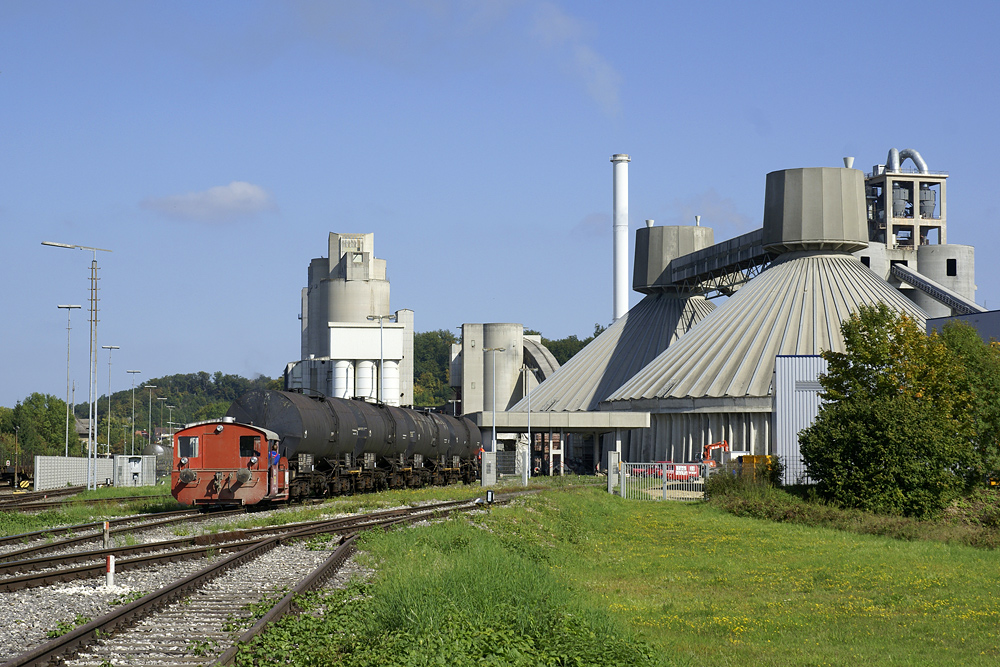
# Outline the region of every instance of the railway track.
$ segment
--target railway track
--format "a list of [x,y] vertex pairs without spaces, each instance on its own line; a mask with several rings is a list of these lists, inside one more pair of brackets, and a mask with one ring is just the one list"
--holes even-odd
[[37,501],[42,501],[51,498],[55,498],[75,495],[87,489],[82,486],[75,487],[67,487],[45,491],[31,492],[16,492],[0,495],[0,511],[15,511],[24,506],[28,506]]
[[[236,647],[290,607],[293,594],[319,586],[337,571],[353,551],[353,536],[362,530],[422,520],[477,506],[474,501],[454,501],[293,525],[280,534],[265,537],[252,531],[240,531],[245,539],[225,546],[207,545],[151,556],[145,565],[156,564],[156,558],[191,558],[212,554],[229,553],[204,568],[29,651],[9,658],[0,667],[58,664],[80,666],[101,665],[191,665],[231,659]],[[285,594],[262,619],[240,637],[233,628],[239,624],[240,610],[274,597]],[[340,544],[333,553],[309,550],[301,540],[317,534],[341,535]],[[284,527],[274,526],[262,530],[275,531]],[[92,569],[89,577],[101,573]]]
[[[0,511],[11,512],[28,512],[59,508],[82,502],[78,499],[71,498],[62,500],[45,500],[46,496],[40,495],[39,500],[29,499],[9,502],[5,504],[0,503]],[[159,501],[159,497],[149,496],[134,496],[130,497],[118,497],[86,500],[88,504],[110,505],[115,504],[122,504],[130,502],[140,502],[146,500],[153,502]]]
[[[70,536],[75,537],[82,533],[79,540],[103,538],[103,520],[57,528],[52,528],[9,536],[0,537],[0,561],[7,559],[10,552],[3,549],[15,545],[43,541],[54,547],[59,543],[51,541],[60,536]],[[195,519],[200,515],[209,518],[225,515],[221,513],[207,515],[197,509],[186,509],[173,511],[123,517],[108,520],[112,536],[124,532],[168,524],[169,523]]]

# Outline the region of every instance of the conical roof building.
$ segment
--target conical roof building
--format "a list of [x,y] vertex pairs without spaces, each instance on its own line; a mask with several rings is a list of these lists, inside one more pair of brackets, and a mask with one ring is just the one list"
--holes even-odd
[[[647,227],[637,230],[633,289],[647,295],[643,299],[530,393],[531,412],[569,412],[597,410],[600,403],[715,309],[713,304],[693,290],[658,284],[658,279],[670,260],[714,245],[712,228],[697,226],[652,226],[652,221],[647,221]],[[510,411],[523,412],[528,410],[528,396],[512,407]]]
[[849,253],[867,246],[863,173],[852,169],[810,168],[768,173],[765,199],[764,248],[778,254],[771,266],[611,394],[601,409],[651,412],[651,428],[631,432],[622,451],[624,460],[695,460],[705,444],[725,439],[735,448],[762,454],[769,451],[774,360],[777,355],[814,355],[829,349],[843,351],[840,324],[862,305],[885,304],[913,318],[922,328],[926,317],[923,311]]
[[[712,312],[714,305],[701,296],[671,293],[649,294],[530,393],[530,407],[533,412],[547,411],[562,412],[597,410],[601,401],[605,400],[626,381],[640,371],[696,324]],[[526,398],[512,407],[510,411],[526,411],[529,405]]]

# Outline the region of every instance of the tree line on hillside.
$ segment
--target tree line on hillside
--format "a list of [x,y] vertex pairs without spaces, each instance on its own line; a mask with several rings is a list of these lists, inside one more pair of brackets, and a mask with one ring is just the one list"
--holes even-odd
[[[150,422],[153,429],[169,427],[168,420],[179,424],[218,418],[225,414],[234,399],[252,389],[282,389],[282,381],[260,376],[250,379],[231,374],[200,372],[153,378],[135,388],[135,430],[146,434]],[[0,407],[0,445],[6,454],[15,450],[15,443],[23,456],[64,454],[66,444],[66,402],[56,396],[34,392],[11,408]],[[133,440],[132,424],[133,404],[132,392],[130,388],[111,393],[109,417],[107,394],[97,399],[96,441],[102,445],[100,451],[110,442],[110,453],[130,453]],[[69,436],[69,455],[85,455],[86,442],[76,437],[75,420],[71,420]],[[74,405],[74,416],[85,421],[89,415],[89,403]],[[145,435],[135,435],[135,449],[145,444]],[[150,391],[144,385],[156,386]]]
[[[169,423],[182,424],[222,417],[236,398],[253,389],[283,389],[283,380],[259,376],[252,379],[220,372],[202,372],[152,378],[135,388],[134,400],[135,420],[135,443],[137,451],[151,422],[152,429],[169,427]],[[66,446],[66,402],[56,396],[34,392],[11,408],[0,406],[0,457],[14,451],[15,443],[23,456],[46,455],[62,455]],[[449,384],[451,345],[459,339],[446,329],[414,334],[414,404],[425,407],[443,407],[455,395]],[[110,441],[110,453],[130,453],[133,440],[132,422],[133,398],[132,387],[111,393],[110,405],[106,394],[97,399],[96,439],[103,454]],[[560,363],[564,363],[604,329],[596,325],[594,335],[582,340],[575,335],[562,339],[541,338]],[[84,455],[86,443],[77,438],[75,421],[71,420],[69,432],[69,455]],[[75,404],[73,411],[76,418],[86,420],[89,415],[89,403]]]

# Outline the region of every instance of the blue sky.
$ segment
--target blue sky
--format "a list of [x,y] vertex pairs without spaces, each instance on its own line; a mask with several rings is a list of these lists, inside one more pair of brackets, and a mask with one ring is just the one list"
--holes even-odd
[[[585,336],[611,319],[611,153],[629,152],[631,229],[650,217],[660,224],[690,224],[697,213],[720,241],[760,226],[766,172],[787,168],[838,165],[849,154],[864,171],[884,161],[889,148],[916,148],[934,171],[948,171],[948,241],[977,246],[977,301],[999,308],[998,91],[997,3],[609,2],[415,0],[371,2],[5,2],[0,5],[0,271],[3,283],[0,405],[11,406],[34,390],[65,396],[66,317],[56,304],[86,304],[90,253],[41,246],[43,240],[101,247],[102,309],[97,344],[120,346],[112,360],[112,390],[131,386],[126,369],[142,370],[136,380],[198,370],[276,377],[299,353],[299,301],[310,258],[325,255],[327,232],[375,232],[376,255],[387,260],[393,309],[414,309],[417,331],[456,328],[464,322],[521,322],[551,337]],[[72,354],[78,401],[86,401],[88,328],[84,311],[74,311]],[[102,351],[98,386],[107,389],[107,353]]]

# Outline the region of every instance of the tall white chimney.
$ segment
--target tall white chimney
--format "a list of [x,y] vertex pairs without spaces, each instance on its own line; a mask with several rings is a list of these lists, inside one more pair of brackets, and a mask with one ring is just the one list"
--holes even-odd
[[628,310],[628,165],[630,157],[626,154],[615,154],[610,158],[613,165],[613,321],[625,315]]

